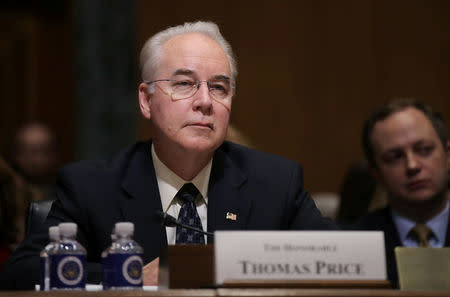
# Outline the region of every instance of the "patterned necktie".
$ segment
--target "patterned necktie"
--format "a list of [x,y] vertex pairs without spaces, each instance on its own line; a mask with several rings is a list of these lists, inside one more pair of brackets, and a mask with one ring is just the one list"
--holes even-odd
[[[182,223],[186,225],[191,226],[203,230],[200,218],[197,211],[195,203],[195,199],[199,193],[198,189],[191,183],[186,183],[182,187],[177,194],[178,197],[183,203],[179,213],[178,220]],[[190,230],[177,226],[176,229],[176,244],[205,244],[204,235],[196,231]]]
[[429,242],[428,240],[431,234],[431,229],[425,224],[417,223],[411,230],[411,232],[415,235],[418,240],[418,246],[421,247],[430,247]]

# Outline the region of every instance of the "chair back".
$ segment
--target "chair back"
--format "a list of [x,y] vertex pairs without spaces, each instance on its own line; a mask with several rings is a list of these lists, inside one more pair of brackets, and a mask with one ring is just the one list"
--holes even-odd
[[25,233],[26,236],[35,232],[38,231],[46,219],[51,207],[54,200],[44,200],[40,201],[36,201],[29,204],[28,213],[26,218]]

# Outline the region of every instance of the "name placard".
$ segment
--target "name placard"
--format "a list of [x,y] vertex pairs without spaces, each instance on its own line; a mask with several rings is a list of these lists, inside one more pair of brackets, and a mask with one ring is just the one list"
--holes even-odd
[[383,232],[375,231],[240,231],[216,231],[215,236],[215,262],[216,284],[220,285],[227,280],[362,280],[386,280],[384,239]]

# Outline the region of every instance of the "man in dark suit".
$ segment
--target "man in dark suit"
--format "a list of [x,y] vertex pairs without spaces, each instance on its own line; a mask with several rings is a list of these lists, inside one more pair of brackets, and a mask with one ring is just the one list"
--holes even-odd
[[450,246],[449,205],[446,196],[450,163],[450,146],[445,125],[441,117],[428,106],[416,100],[395,100],[383,106],[374,112],[366,122],[363,133],[363,146],[373,174],[388,193],[389,207],[368,214],[362,217],[356,225],[356,229],[369,230],[381,230],[385,232],[385,239],[388,277],[394,286],[398,287],[398,279],[394,249],[397,245],[410,247],[425,246],[437,247]]
[[[10,288],[30,288],[38,281],[39,253],[48,240],[47,227],[66,221],[76,222],[78,226],[78,239],[87,249],[88,263],[100,263],[100,254],[110,243],[110,233],[116,221],[132,221],[135,225],[135,239],[144,247],[144,284],[157,284],[157,268],[159,252],[166,245],[184,242],[177,229],[163,227],[154,217],[155,211],[163,211],[179,218],[186,205],[192,205],[191,212],[199,227],[210,232],[222,230],[334,229],[335,225],[329,220],[323,218],[307,192],[303,191],[302,172],[300,165],[286,159],[257,151],[224,141],[228,125],[237,72],[231,48],[214,23],[196,22],[166,29],[152,37],[144,46],[141,53],[141,66],[143,83],[139,84],[139,101],[141,113],[149,120],[153,134],[152,141],[132,145],[110,161],[94,162],[83,162],[68,166],[62,170],[58,178],[55,201],[41,232],[30,236],[11,258],[2,276],[8,278]],[[194,201],[183,201],[180,193],[187,185],[193,192]],[[203,242],[205,237],[195,235],[196,240]]]

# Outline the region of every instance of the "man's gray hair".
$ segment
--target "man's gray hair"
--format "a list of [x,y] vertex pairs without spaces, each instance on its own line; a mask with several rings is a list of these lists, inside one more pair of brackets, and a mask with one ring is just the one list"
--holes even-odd
[[162,58],[162,47],[166,42],[176,36],[191,33],[199,33],[211,38],[219,44],[226,54],[229,61],[231,72],[231,83],[234,89],[237,73],[237,65],[230,45],[221,34],[218,26],[212,22],[196,21],[198,22],[187,22],[182,25],[171,27],[159,32],[146,41],[140,53],[140,61],[141,77],[143,81],[150,81],[155,79],[154,76]]

